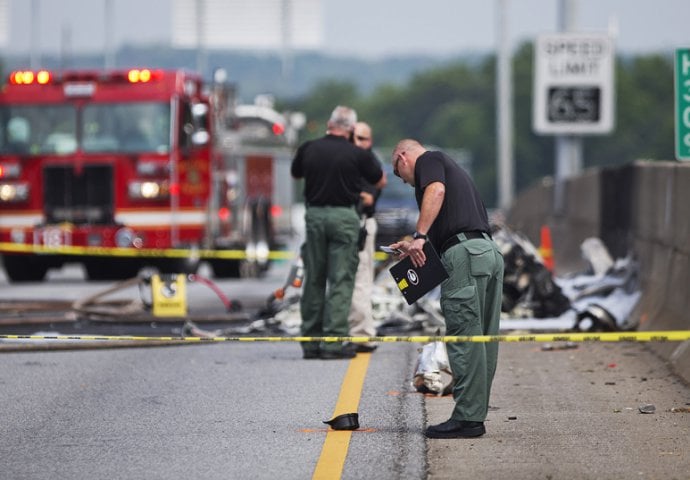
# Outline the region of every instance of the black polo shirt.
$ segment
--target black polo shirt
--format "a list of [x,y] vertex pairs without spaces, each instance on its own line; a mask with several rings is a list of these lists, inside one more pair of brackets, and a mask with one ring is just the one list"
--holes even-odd
[[417,204],[421,207],[424,189],[431,183],[440,182],[445,185],[445,197],[440,211],[436,219],[427,233],[432,244],[436,250],[440,252],[442,244],[450,238],[460,232],[475,231],[489,232],[490,228],[486,209],[474,184],[468,173],[457,164],[451,157],[440,151],[427,151],[417,159],[415,167],[415,193]]
[[349,142],[346,138],[333,135],[327,135],[321,138],[303,143],[298,149],[291,165],[291,173],[294,178],[305,178],[304,195],[305,201],[308,206],[352,206],[357,204],[361,187],[361,178],[375,185],[381,178],[383,173],[380,165],[372,153],[360,148]]

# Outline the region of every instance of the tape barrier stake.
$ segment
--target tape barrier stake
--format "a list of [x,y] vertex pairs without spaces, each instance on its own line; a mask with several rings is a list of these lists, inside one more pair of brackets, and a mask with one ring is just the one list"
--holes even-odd
[[182,343],[249,342],[325,342],[329,343],[342,342],[362,343],[369,342],[392,343],[408,342],[417,343],[427,343],[437,341],[449,343],[468,342],[479,343],[500,342],[661,342],[690,341],[690,330],[679,331],[610,332],[594,333],[536,334],[512,335],[447,336],[385,336],[363,337],[212,337],[161,337],[139,336],[66,335],[22,335],[4,334],[0,335],[0,339],[15,340],[59,340],[64,341],[71,340],[94,341],[146,341],[150,342],[159,341],[178,341]]

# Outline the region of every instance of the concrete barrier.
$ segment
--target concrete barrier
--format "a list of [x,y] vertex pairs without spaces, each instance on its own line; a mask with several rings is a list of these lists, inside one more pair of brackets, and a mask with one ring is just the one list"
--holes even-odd
[[[690,328],[690,218],[688,211],[690,203],[690,163],[637,161],[633,164],[620,167],[588,170],[581,175],[556,184],[549,178],[520,193],[507,216],[507,225],[528,237],[538,247],[541,225],[548,225],[551,229],[557,275],[581,271],[586,267],[580,252],[580,246],[585,239],[592,236],[600,237],[615,259],[632,253],[639,261],[642,298],[633,313],[632,324],[637,324],[640,330],[685,330]],[[690,342],[650,345],[655,352],[671,363],[672,367],[685,381],[690,382]]]

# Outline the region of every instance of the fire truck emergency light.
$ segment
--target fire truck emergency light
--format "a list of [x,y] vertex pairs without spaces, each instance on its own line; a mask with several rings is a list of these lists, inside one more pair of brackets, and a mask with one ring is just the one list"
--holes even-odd
[[9,80],[12,85],[22,85],[39,84],[44,85],[50,83],[52,76],[47,70],[42,70],[37,72],[29,71],[13,71],[10,75]]
[[273,123],[272,127],[272,131],[274,135],[279,136],[277,135],[281,135],[285,132],[285,128],[283,124],[279,123]]
[[163,77],[163,72],[159,70],[141,69],[132,69],[127,72],[127,80],[131,83],[146,83],[161,80]]
[[128,71],[127,77],[130,83],[144,83],[148,82],[152,80],[152,72],[147,69],[133,69]]
[[277,218],[278,218],[283,214],[283,210],[282,206],[278,205],[272,205],[270,209],[270,213],[272,217]]
[[21,172],[21,169],[19,165],[15,163],[5,163],[0,165],[0,178],[18,178]]
[[226,207],[221,207],[218,211],[217,215],[221,221],[225,221],[226,222],[230,219],[231,213],[230,209]]

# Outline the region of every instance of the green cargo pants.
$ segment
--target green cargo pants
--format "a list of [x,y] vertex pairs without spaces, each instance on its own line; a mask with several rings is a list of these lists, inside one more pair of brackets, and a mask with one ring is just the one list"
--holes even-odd
[[[302,336],[347,336],[349,330],[348,317],[359,259],[357,242],[360,222],[355,207],[308,207],[305,214],[306,232],[306,241],[302,248],[305,271],[300,308],[302,320],[301,332]],[[302,344],[304,352],[329,351],[339,351],[343,345],[339,343],[326,343],[306,342]]]
[[[496,244],[487,236],[483,239],[466,239],[463,233],[458,235],[462,241],[442,254],[442,260],[450,276],[441,285],[441,306],[446,324],[446,334],[450,336],[498,335],[501,309],[504,265],[503,258]],[[461,342],[447,344],[449,360],[454,379],[453,396],[456,404],[451,416],[454,420],[483,422],[487,415],[491,387],[496,368],[498,353],[498,343]]]

